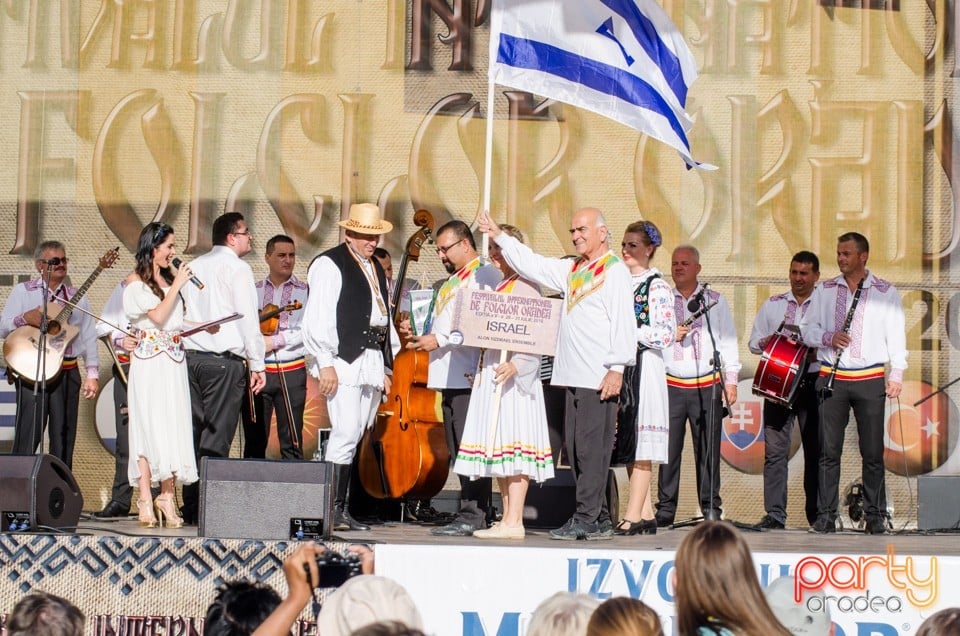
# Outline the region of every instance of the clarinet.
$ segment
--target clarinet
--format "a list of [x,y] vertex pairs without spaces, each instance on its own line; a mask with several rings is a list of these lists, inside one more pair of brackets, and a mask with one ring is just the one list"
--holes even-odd
[[685,320],[677,325],[683,327],[693,324],[697,319],[703,315],[718,303],[717,298],[702,307],[692,314]]
[[[860,297],[865,279],[865,277],[860,280],[854,293],[853,299],[850,308],[847,313],[842,329],[842,333],[846,334],[849,332]],[[829,397],[833,391],[834,382],[838,368],[840,358],[844,349],[843,347],[835,349],[835,360],[828,379],[821,390],[823,398]]]

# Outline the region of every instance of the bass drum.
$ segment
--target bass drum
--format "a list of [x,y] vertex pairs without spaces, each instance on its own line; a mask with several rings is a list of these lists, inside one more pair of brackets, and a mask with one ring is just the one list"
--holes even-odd
[[114,403],[114,384],[117,380],[112,377],[102,387],[97,397],[95,407],[95,423],[98,436],[103,447],[112,454],[116,454],[116,439],[117,433]]
[[809,348],[800,341],[794,331],[779,331],[769,341],[763,353],[754,378],[753,389],[754,394],[780,405],[790,407],[794,400],[805,370]]

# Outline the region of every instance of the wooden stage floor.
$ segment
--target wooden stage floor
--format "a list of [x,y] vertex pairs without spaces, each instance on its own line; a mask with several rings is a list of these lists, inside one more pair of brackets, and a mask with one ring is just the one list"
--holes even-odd
[[[883,554],[891,544],[898,554],[913,555],[960,556],[960,533],[929,533],[913,530],[908,530],[882,535],[869,535],[851,530],[825,535],[811,533],[805,528],[788,529],[780,531],[756,531],[744,529],[743,534],[753,552]],[[528,529],[524,540],[483,540],[466,537],[439,537],[429,534],[433,526],[414,523],[373,524],[370,532],[336,532],[332,540],[338,542],[380,544],[466,546],[492,545],[524,548],[629,549],[674,551],[691,528],[660,529],[655,536],[616,537],[602,541],[561,541],[550,539],[546,529]],[[167,537],[198,537],[198,526],[187,526],[175,530],[140,528],[135,518],[101,521],[83,516],[77,529],[77,534]]]

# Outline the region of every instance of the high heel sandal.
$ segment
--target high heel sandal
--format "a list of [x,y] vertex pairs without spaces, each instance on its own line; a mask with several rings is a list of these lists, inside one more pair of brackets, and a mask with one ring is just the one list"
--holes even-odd
[[139,523],[140,527],[151,528],[157,527],[158,523],[157,519],[154,515],[152,502],[148,499],[138,499],[137,503]]
[[657,522],[655,518],[653,519],[649,519],[647,520],[641,519],[640,524],[640,534],[647,535],[655,535],[657,532]]
[[159,521],[160,528],[164,526],[164,517],[166,517],[166,527],[169,529],[175,529],[183,527],[184,524],[183,519],[176,514],[176,508],[171,497],[166,498],[159,496],[155,499],[154,504]]

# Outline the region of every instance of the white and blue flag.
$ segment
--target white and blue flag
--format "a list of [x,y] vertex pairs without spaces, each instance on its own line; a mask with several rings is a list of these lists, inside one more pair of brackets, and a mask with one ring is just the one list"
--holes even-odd
[[683,38],[666,12],[653,0],[495,0],[492,13],[490,51],[490,79],[496,83],[550,98],[598,113],[644,133],[675,148],[689,165],[699,165],[692,157],[687,133],[693,124],[684,109],[688,89],[698,75],[696,63]]

